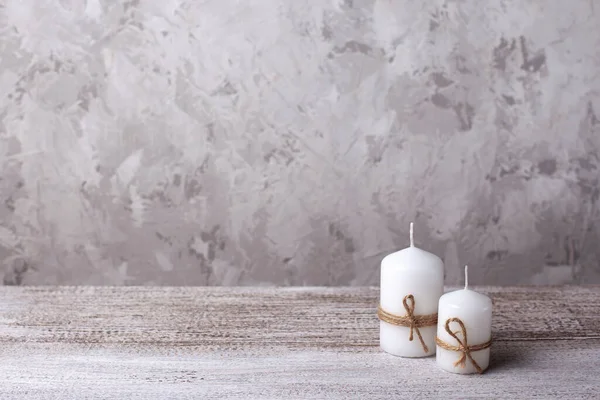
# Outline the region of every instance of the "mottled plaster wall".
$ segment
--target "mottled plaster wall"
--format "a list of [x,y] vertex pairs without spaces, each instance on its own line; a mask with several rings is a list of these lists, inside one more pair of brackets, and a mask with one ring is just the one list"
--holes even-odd
[[340,285],[378,284],[379,261],[387,253],[407,245],[408,223],[415,220],[417,244],[444,257],[448,284],[461,281],[461,264],[471,264],[471,281],[478,284],[600,283],[599,165],[600,129],[600,4],[596,1],[482,0],[293,1],[289,0],[197,1],[3,0],[0,4],[0,148],[2,167],[0,186],[0,270],[5,284]]

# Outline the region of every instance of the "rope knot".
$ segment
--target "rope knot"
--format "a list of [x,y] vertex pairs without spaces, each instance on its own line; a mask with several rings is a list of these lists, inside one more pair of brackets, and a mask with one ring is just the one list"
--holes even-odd
[[[403,298],[403,305],[406,311],[408,318],[410,322],[410,326],[409,341],[413,341],[413,335],[415,329],[422,343],[422,340],[420,332],[416,324],[416,320],[414,315],[415,303],[414,296],[411,294],[408,295]],[[428,351],[427,346],[423,344],[424,348],[426,352]],[[409,303],[410,300],[410,305]]]
[[[455,367],[459,366],[462,368],[466,367],[466,361],[468,358],[479,374],[483,373],[483,371],[476,361],[472,358],[472,352],[482,350],[490,347],[493,340],[490,340],[481,344],[470,346],[468,345],[467,330],[462,320],[458,318],[454,317],[446,320],[444,327],[447,333],[456,340],[457,344],[456,346],[450,345],[437,337],[435,339],[437,345],[446,350],[456,351],[461,353],[460,357],[454,364]],[[452,331],[449,325],[453,322],[458,324],[460,329],[457,331]],[[458,334],[462,334],[462,341],[459,337]]]
[[414,315],[415,305],[415,300],[413,294],[408,294],[403,299],[403,305],[406,312],[406,316],[399,316],[389,313],[382,309],[380,304],[377,314],[380,320],[394,325],[408,327],[410,328],[409,335],[409,341],[413,341],[415,331],[417,335],[425,353],[429,353],[429,349],[424,340],[419,329],[421,327],[437,325],[437,313],[422,316]]

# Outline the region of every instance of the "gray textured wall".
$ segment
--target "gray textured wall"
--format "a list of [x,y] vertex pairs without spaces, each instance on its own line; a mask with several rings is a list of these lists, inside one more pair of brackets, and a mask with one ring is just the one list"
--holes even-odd
[[417,243],[445,258],[449,284],[461,281],[461,264],[470,263],[471,282],[493,284],[600,282],[599,166],[600,126],[600,3],[596,0],[547,1],[543,0],[316,1],[1,0],[0,5],[0,148],[2,164],[0,187],[0,257],[4,284],[309,284],[378,284],[379,263],[384,254],[407,245],[408,222],[415,220]]

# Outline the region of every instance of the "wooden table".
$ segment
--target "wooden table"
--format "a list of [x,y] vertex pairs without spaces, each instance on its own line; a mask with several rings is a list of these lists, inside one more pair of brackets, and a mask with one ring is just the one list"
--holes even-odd
[[378,346],[378,321],[375,314],[379,291],[375,288],[208,288],[110,287],[0,287],[0,399],[251,399],[255,398],[282,399],[505,398],[575,399],[600,398],[600,286],[583,287],[521,288],[478,287],[495,301],[491,368],[482,376],[464,376],[447,373],[437,368],[435,358],[401,359],[381,352]]

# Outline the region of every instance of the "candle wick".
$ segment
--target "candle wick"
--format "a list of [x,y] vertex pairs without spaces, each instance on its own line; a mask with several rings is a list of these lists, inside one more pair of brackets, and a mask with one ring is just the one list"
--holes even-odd
[[465,284],[464,289],[466,290],[468,287],[468,267],[466,264],[465,267],[464,271],[465,277]]
[[414,235],[413,222],[410,223],[409,233],[410,243],[410,247],[414,247]]

